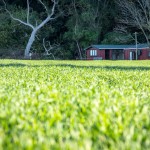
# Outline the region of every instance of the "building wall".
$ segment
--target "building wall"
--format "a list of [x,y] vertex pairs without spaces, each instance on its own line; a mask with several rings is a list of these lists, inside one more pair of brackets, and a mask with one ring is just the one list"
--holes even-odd
[[[138,60],[143,60],[150,59],[150,57],[148,55],[150,51],[150,49],[140,49],[142,50],[142,54],[138,56]],[[136,52],[136,50],[134,50],[128,49],[130,50],[125,50],[124,53],[124,59],[126,60],[130,60],[130,52]]]
[[98,55],[100,58],[101,56],[104,61],[105,59],[105,50],[99,50]]
[[[96,48],[90,48],[86,50],[86,56],[87,60],[92,60],[102,58],[104,61],[105,59],[105,50],[100,50]],[[150,51],[150,49],[141,49],[142,51],[142,53],[139,57],[138,55],[138,60],[144,60],[149,59],[150,61],[150,56],[148,56]],[[130,60],[130,52],[136,52],[136,50],[134,49],[128,49],[124,50],[124,60]],[[97,56],[90,56],[90,50],[97,50]],[[109,56],[111,61],[112,58],[112,51],[114,50],[110,50]]]
[[[101,50],[94,48],[90,48],[86,50],[86,56],[87,60],[93,60],[97,58],[100,58],[105,59],[105,50]],[[97,56],[90,56],[90,50],[97,50]]]
[[142,54],[143,55],[139,56],[139,60],[141,60],[150,59],[150,57],[148,55],[150,51],[150,49],[144,49],[142,50]]

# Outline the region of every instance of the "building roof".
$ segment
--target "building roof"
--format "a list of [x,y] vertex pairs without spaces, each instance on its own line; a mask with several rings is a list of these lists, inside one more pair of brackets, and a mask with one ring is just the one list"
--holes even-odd
[[[121,49],[119,50],[126,49],[136,49],[136,45],[135,44],[133,45],[92,45],[89,47],[85,49],[91,48],[94,47],[92,48],[103,49],[119,49],[117,50]],[[138,49],[145,48],[149,48],[148,45],[149,44],[138,44],[137,47]]]

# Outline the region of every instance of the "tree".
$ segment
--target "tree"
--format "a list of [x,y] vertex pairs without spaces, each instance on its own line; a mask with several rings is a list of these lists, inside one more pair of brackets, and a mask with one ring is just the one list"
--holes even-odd
[[44,8],[47,15],[45,19],[41,22],[39,24],[37,20],[36,23],[36,25],[33,25],[30,20],[30,5],[29,0],[27,0],[27,8],[26,17],[26,21],[24,21],[18,18],[14,17],[12,13],[7,9],[6,2],[3,0],[2,0],[4,4],[6,12],[8,13],[13,20],[17,21],[26,26],[27,26],[32,29],[32,31],[29,39],[25,49],[24,57],[27,59],[31,58],[30,57],[30,55],[29,55],[32,45],[35,40],[35,37],[38,31],[46,24],[50,21],[55,19],[57,17],[53,17],[55,13],[56,5],[59,3],[55,0],[50,0],[54,3],[53,4],[51,11],[49,11],[48,6],[47,8],[46,4],[44,4],[42,0],[38,0],[38,1],[43,7]]
[[111,44],[109,43],[114,44],[131,44],[134,40],[134,38],[130,35],[132,34],[127,33],[123,33],[114,31],[112,32],[107,33],[104,37],[104,40],[100,43],[105,44]]
[[123,24],[140,29],[143,33],[149,46],[150,46],[150,42],[149,40],[148,33],[150,33],[150,0],[135,0],[137,1],[131,0],[116,0],[117,5],[118,5],[121,12],[121,19],[119,19],[119,23]]
[[[68,10],[69,17],[66,24],[67,30],[65,34],[64,35],[64,39],[67,39],[69,44],[70,49],[74,49],[75,52],[79,54],[78,55],[79,59],[82,59],[84,54],[82,50],[84,49],[82,48],[89,46],[90,44],[97,43],[99,42],[100,36],[102,31],[103,25],[106,20],[105,20],[108,9],[107,10],[110,1],[108,0],[71,0],[69,5]],[[106,24],[105,27],[106,29]]]

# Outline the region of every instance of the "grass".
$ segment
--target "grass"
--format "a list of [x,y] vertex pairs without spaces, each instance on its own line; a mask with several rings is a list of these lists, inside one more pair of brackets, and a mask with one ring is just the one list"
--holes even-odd
[[32,149],[73,150],[98,150],[103,149],[108,150],[128,150],[132,149],[141,150],[148,150],[150,146],[150,65],[150,61],[36,61],[14,60],[0,60],[0,149]]

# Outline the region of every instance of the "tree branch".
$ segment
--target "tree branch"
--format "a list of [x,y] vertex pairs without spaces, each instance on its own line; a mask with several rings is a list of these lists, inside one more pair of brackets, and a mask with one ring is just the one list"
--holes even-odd
[[29,23],[27,23],[21,20],[22,19],[15,18],[7,8],[6,2],[3,0],[2,0],[4,4],[5,7],[5,11],[9,14],[12,19],[21,23],[32,28],[33,30],[34,28],[34,26]]
[[[33,43],[35,39],[37,33],[40,28],[42,28],[45,24],[51,20],[55,19],[57,17],[53,17],[54,13],[55,13],[55,9],[58,2],[55,2],[58,0],[51,0],[53,3],[52,10],[51,8],[51,12],[49,15],[48,10],[46,6],[42,1],[43,0],[38,0],[43,6],[47,12],[47,17],[38,25],[36,20],[36,26],[34,26],[28,21],[30,21],[29,16],[30,18],[30,7],[29,0],[27,0],[27,7],[26,18],[26,22],[21,20],[22,19],[15,18],[11,12],[7,9],[7,6],[5,0],[2,0],[2,1],[4,5],[5,10],[10,16],[13,20],[20,22],[20,23],[29,27],[33,29],[32,30],[30,37],[26,46],[25,52],[24,54],[25,58],[29,58],[29,53],[31,49]],[[54,58],[54,55],[52,53],[50,54],[53,55]],[[46,47],[43,48],[46,50]],[[44,40],[43,43],[44,45]],[[50,46],[50,48],[49,51],[51,48]]]
[[48,10],[45,4],[40,0],[38,0],[42,5],[46,11],[46,12],[49,16]]
[[46,19],[39,24],[36,28],[37,30],[44,26],[45,24],[51,20],[52,20],[56,19],[51,17],[54,15],[55,9],[55,8],[57,4],[56,0],[52,0],[54,4],[53,5],[51,14],[48,15]]
[[50,19],[54,14],[56,5],[59,3],[55,1],[57,0],[52,0],[53,4],[52,10],[50,15],[49,16]]
[[45,38],[43,38],[43,46],[45,50],[45,54],[46,53],[45,55],[53,55],[52,56],[55,61],[55,57],[54,54],[50,52],[54,47],[51,46],[50,42],[48,42],[49,46],[48,50],[46,47],[45,40]]
[[29,19],[30,11],[29,0],[27,0],[27,22],[29,25]]
[[148,44],[149,46],[150,44],[147,31],[150,31],[150,20],[149,22],[150,18],[149,14],[150,6],[150,1],[148,0],[139,0],[137,1],[138,5],[135,5],[137,4],[133,1],[131,2],[124,0],[117,0],[116,2],[120,8],[122,16],[122,18],[121,22],[124,24],[139,28],[143,33],[143,34],[145,37]]

